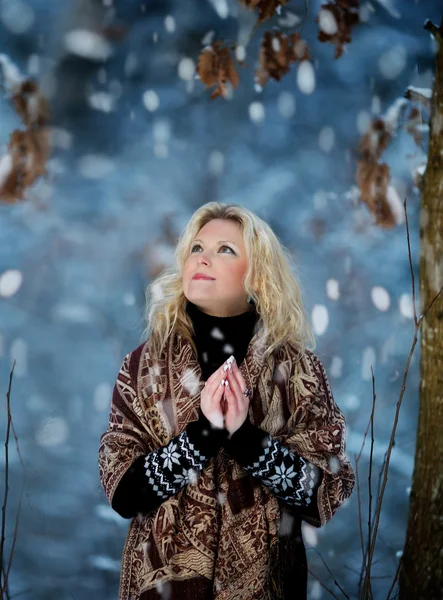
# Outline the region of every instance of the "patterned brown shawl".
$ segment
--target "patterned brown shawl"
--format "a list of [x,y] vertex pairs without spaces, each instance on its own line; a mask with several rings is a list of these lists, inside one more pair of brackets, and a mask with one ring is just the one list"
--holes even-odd
[[[216,457],[210,459],[199,477],[148,515],[139,515],[131,521],[123,552],[118,600],[136,599],[143,592],[167,581],[179,581],[202,576],[213,581],[214,600],[267,599],[280,597],[278,582],[270,574],[279,557],[278,535],[281,512],[279,501],[266,486],[248,475],[222,448]],[[321,468],[324,472],[314,512],[299,508],[301,518],[318,528],[327,523],[352,492],[355,481],[353,469],[345,454],[345,419],[333,398],[323,366],[315,354],[308,350],[302,358],[289,343],[264,361],[256,332],[252,339],[240,370],[252,394],[249,415],[252,423],[266,431],[288,448]],[[169,440],[183,431],[189,421],[196,420],[202,386],[201,368],[188,340],[177,332],[171,335],[160,359],[151,355],[149,341],[126,356],[116,381],[107,431],[101,437],[99,451],[99,475],[110,504],[117,486],[124,473],[137,458],[167,444]]]

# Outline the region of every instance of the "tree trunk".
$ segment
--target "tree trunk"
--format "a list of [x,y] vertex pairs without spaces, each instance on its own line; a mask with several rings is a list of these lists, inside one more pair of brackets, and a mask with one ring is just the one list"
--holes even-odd
[[[414,469],[406,540],[399,582],[400,588],[400,600],[442,600],[443,595],[443,302],[441,294],[423,320],[421,327],[421,363],[420,404]],[[424,26],[433,33],[437,43],[436,66],[432,100],[427,168],[423,177],[420,225],[421,252],[420,257],[420,314],[424,312],[438,293],[443,284],[443,55],[443,18],[439,29],[429,22]]]

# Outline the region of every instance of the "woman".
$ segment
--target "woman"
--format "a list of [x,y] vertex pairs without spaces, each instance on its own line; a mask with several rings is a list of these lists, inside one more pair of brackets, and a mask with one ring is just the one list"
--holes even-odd
[[132,518],[123,552],[118,600],[178,599],[182,600],[227,599],[237,600],[306,598],[307,564],[301,529],[301,520],[321,528],[351,495],[355,481],[353,470],[345,454],[345,420],[332,395],[322,362],[305,344],[316,343],[303,308],[300,289],[291,269],[291,257],[267,224],[244,207],[211,202],[197,210],[177,242],[176,267],[166,270],[148,289],[146,341],[125,357],[114,387],[108,428],[99,441],[99,475],[109,502],[123,518]]

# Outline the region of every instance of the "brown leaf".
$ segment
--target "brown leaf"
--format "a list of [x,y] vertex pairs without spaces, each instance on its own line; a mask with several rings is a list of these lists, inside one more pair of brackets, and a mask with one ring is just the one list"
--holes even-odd
[[273,17],[278,7],[286,5],[290,0],[240,0],[241,3],[251,10],[258,8],[258,22],[260,24]]
[[14,106],[17,112],[24,122],[27,127],[35,126],[40,127],[48,123],[50,116],[50,109],[47,101],[40,92],[37,83],[31,80],[23,80],[11,98]]
[[392,133],[383,118],[377,117],[372,120],[367,132],[361,138],[358,149],[361,158],[358,162],[357,179],[362,201],[366,203],[370,211],[375,217],[375,223],[383,227],[393,227],[396,223],[388,198],[387,193],[390,177],[389,167],[385,164],[378,164],[379,159],[393,137]]
[[390,180],[390,171],[387,164],[380,164],[372,162],[358,161],[357,181],[361,194],[361,198],[375,218],[375,223],[384,228],[390,228],[396,225],[396,221],[389,202],[388,203],[387,191]]
[[50,139],[49,130],[50,108],[46,98],[42,95],[36,82],[29,79],[25,79],[14,85],[11,94],[11,99],[15,109],[26,126],[25,130],[14,130],[10,136],[7,156],[3,157],[3,167],[9,167],[9,171],[4,173],[0,181],[0,200],[11,203],[16,202],[23,198],[25,189],[46,172],[46,162],[50,154]]
[[235,68],[234,62],[227,48],[222,48],[222,41],[216,41],[213,45],[203,50],[199,56],[197,67],[197,72],[203,84],[207,87],[218,86],[211,95],[211,99],[221,95],[227,99],[229,91],[228,84],[234,89],[239,85],[239,76]]
[[419,148],[423,148],[423,139],[424,137],[423,132],[420,127],[423,123],[422,112],[417,107],[413,107],[410,112],[408,118],[406,122],[406,129],[408,133],[412,136],[416,144]]
[[358,150],[364,161],[372,162],[376,162],[388,145],[392,137],[391,133],[387,128],[385,121],[381,118],[374,118],[367,132],[363,135],[359,144]]
[[[331,21],[335,20],[337,27],[337,31],[333,33],[329,33],[320,28],[318,35],[318,39],[322,42],[330,42],[336,44],[335,57],[337,59],[342,55],[345,44],[351,42],[351,28],[360,22],[359,15],[359,0],[335,0],[334,3],[323,4],[320,10],[326,10],[331,12]],[[320,17],[319,15],[315,21],[319,24]]]
[[260,49],[259,62],[259,67],[256,72],[256,80],[259,85],[263,86],[268,82],[270,77],[279,81],[281,77],[289,72],[291,63],[310,59],[310,53],[308,47],[305,42],[301,39],[299,34],[295,33],[289,36],[279,32],[273,33],[265,31]]
[[48,128],[38,128],[40,129],[22,131],[17,129],[11,134],[8,148],[10,156],[12,160],[12,166],[10,171],[0,186],[0,197],[2,200],[10,203],[15,202],[23,198],[25,189],[46,172],[45,166],[50,153],[49,132]]

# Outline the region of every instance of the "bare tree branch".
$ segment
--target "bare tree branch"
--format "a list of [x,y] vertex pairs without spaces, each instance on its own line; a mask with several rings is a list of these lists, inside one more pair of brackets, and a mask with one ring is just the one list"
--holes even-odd
[[[27,478],[27,474],[20,450],[18,440],[13,421],[10,405],[10,398],[14,368],[17,361],[14,360],[13,366],[11,371],[7,397],[8,426],[5,444],[5,452],[6,456],[5,465],[5,479],[6,483],[5,488],[5,497],[2,512],[2,540],[0,554],[1,575],[4,580],[0,587],[0,598],[8,600],[12,598],[7,587],[9,574],[11,569],[17,538],[18,527],[20,519],[22,500]],[[8,486],[7,486],[9,470],[9,430],[12,429],[16,444],[16,448],[23,471],[25,475],[23,480],[22,487],[19,497],[19,502],[13,536],[13,542],[6,571],[5,572],[4,559],[5,519],[7,504]]]
[[[430,19],[426,19],[424,26],[424,29],[429,30],[434,37],[434,38],[440,42],[441,42],[443,38],[442,33],[442,29],[433,24]],[[442,27],[443,29],[443,24]]]
[[[13,365],[10,375],[8,390],[6,395],[7,401],[7,407],[8,419],[5,444],[5,484],[4,499],[2,509],[2,527],[0,547],[0,559],[1,571],[0,576],[3,576],[4,570],[4,548],[5,536],[6,514],[9,486],[9,437],[11,425],[10,395],[12,384],[12,379],[15,366],[15,359]],[[0,587],[2,598],[7,588],[7,573],[5,577],[5,582],[0,583]]]
[[432,90],[416,88],[413,86],[409,86],[404,93],[404,97],[409,100],[413,101],[418,102],[424,106],[425,108],[429,110],[431,106],[431,94],[427,93]]

